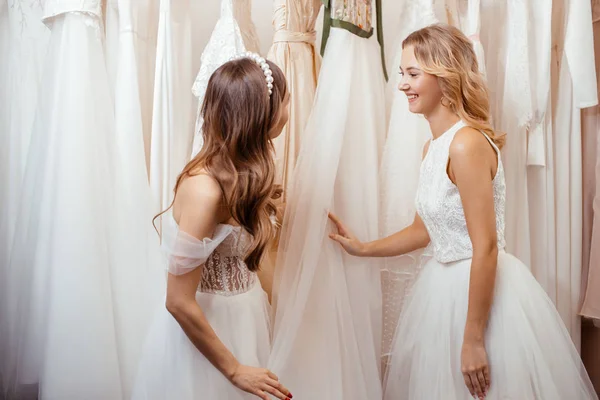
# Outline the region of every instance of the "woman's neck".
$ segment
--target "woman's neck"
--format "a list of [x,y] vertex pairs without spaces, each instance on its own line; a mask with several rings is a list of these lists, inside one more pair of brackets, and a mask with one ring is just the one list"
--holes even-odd
[[461,118],[456,114],[454,113],[446,107],[441,106],[425,117],[430,125],[430,129],[434,140],[438,138],[458,122]]

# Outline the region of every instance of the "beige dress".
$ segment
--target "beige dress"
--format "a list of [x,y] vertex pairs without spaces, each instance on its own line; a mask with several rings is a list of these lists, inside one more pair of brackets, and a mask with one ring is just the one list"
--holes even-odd
[[[321,6],[321,0],[275,0],[273,23],[275,32],[272,46],[268,54],[268,59],[277,64],[285,74],[290,95],[289,114],[289,120],[279,137],[274,140],[276,163],[277,183],[282,185],[284,191],[279,208],[281,217],[286,204],[287,194],[291,188],[293,171],[300,148],[302,134],[307,120],[312,108],[321,62],[321,57],[315,47],[316,34],[315,25]],[[277,245],[277,239],[272,247],[272,255],[262,264],[259,276],[264,289],[270,296],[272,284]]]
[[321,7],[321,0],[275,0],[273,23],[275,33],[272,46],[268,54],[268,59],[276,63],[286,75],[288,88],[291,94],[289,112],[289,121],[282,133],[274,142],[275,146],[278,181],[284,188],[283,198],[285,203],[286,193],[291,184],[293,170],[300,147],[302,133],[311,110],[315,93],[321,62],[321,58],[315,48],[316,33],[315,28],[316,20]]

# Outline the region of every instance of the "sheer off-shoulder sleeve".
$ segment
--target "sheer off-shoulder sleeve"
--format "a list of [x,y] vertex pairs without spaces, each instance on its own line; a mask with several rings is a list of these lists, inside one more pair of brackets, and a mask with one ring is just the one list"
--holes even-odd
[[162,248],[166,255],[168,262],[168,272],[175,275],[181,275],[191,271],[206,262],[209,257],[214,251],[231,233],[234,228],[230,225],[218,225],[212,238],[205,238],[201,240],[181,230],[172,218],[169,218],[169,222],[164,224],[162,236]]

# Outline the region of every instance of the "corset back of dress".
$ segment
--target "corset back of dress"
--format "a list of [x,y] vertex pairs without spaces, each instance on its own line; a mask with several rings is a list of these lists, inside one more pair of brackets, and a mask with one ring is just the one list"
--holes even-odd
[[243,293],[251,289],[257,279],[256,274],[248,269],[244,261],[250,239],[249,235],[239,227],[235,227],[230,235],[225,238],[213,252],[209,257],[203,268],[202,278],[198,288],[198,292],[203,292],[229,296]]
[[[460,195],[457,187],[450,179],[447,174],[447,166],[450,145],[457,131],[466,125],[460,121],[438,138],[430,142],[428,151],[421,165],[419,183],[416,199],[416,208],[428,231],[434,252],[434,256],[439,262],[446,263],[471,258],[473,252],[472,243],[468,232]],[[506,195],[504,173],[499,151],[495,145],[490,141],[498,156],[498,162],[497,173],[493,180],[493,191],[498,247],[502,250],[505,246],[504,229],[504,215]]]

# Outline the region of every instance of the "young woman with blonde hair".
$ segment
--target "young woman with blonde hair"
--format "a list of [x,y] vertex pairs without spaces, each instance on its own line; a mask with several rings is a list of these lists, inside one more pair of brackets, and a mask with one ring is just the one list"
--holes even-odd
[[330,215],[339,232],[330,234],[350,254],[365,257],[393,257],[430,245],[434,256],[424,265],[405,305],[394,340],[390,365],[385,381],[384,399],[389,400],[416,400],[429,399],[460,400],[470,398],[534,400],[598,399],[578,354],[554,305],[524,264],[505,251],[504,225],[505,183],[500,150],[505,139],[490,127],[489,103],[487,89],[480,73],[472,44],[458,29],[444,25],[433,25],[410,34],[404,41],[400,72],[402,77],[399,87],[408,97],[410,111],[424,115],[429,123],[433,137],[424,147],[416,203],[417,213],[411,226],[388,237],[367,243],[360,242],[334,215]]

